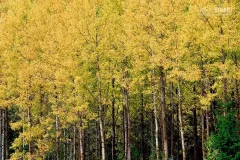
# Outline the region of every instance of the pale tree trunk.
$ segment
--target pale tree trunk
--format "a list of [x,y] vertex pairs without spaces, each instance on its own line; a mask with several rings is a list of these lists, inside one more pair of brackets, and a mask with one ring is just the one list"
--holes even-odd
[[152,62],[153,66],[152,73],[152,89],[153,103],[154,115],[155,131],[155,144],[156,156],[157,160],[159,160],[159,147],[158,132],[159,132],[158,123],[157,117],[158,117],[157,109],[156,98],[156,78],[154,64],[154,53],[152,50]]
[[57,160],[60,160],[60,156],[59,143],[59,119],[57,114],[55,117],[56,124],[55,122],[56,136],[56,153],[57,155],[56,156]]
[[83,151],[84,145],[83,146],[84,133],[82,127],[82,119],[80,114],[79,127],[79,131],[78,129],[79,133],[79,160],[84,160],[84,155]]
[[157,111],[156,98],[155,83],[154,81],[153,83],[152,92],[153,96],[153,100],[154,114],[155,130],[155,139],[156,147],[155,145],[156,150],[156,154],[157,160],[159,160],[159,147],[158,132],[159,132],[158,123],[157,116],[158,118],[157,114],[158,116]]
[[160,78],[161,90],[160,88],[161,96],[161,110],[162,108],[161,114],[162,128],[162,132],[163,146],[164,160],[167,160],[168,158],[168,146],[167,133],[166,124],[167,126],[166,121],[166,105],[165,88],[165,80],[166,82],[165,78],[166,78],[164,73],[164,69],[161,65],[159,69],[160,71]]
[[[124,130],[125,134],[124,132],[125,138],[125,156],[126,160],[131,160],[131,156],[130,139],[130,118],[129,101],[129,92],[128,87],[129,89],[128,78],[128,72],[126,72],[128,71],[124,72],[124,79],[126,83],[126,87],[123,89],[124,93],[124,124],[125,128]],[[126,61],[127,63],[127,60]]]
[[103,113],[102,98],[102,93],[101,82],[100,67],[99,56],[97,56],[97,68],[98,72],[97,74],[98,78],[97,76],[98,80],[98,98],[99,114],[99,118],[100,132],[101,146],[102,160],[105,160],[105,146],[104,131]]
[[179,82],[180,80],[178,79],[178,102],[179,100],[178,104],[179,102],[178,106],[179,105],[178,109],[179,115],[179,121],[180,133],[181,137],[182,149],[182,157],[183,155],[182,159],[185,160],[186,160],[186,156],[185,143],[184,134],[183,123],[182,112],[181,97],[180,82]]

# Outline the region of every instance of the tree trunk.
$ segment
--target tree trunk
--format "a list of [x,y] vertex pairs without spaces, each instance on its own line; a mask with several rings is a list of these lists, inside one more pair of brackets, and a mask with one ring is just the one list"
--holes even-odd
[[60,148],[59,141],[59,119],[57,114],[56,116],[55,119],[56,117],[56,122],[55,126],[56,130],[56,156],[57,160],[60,160],[60,151],[59,146]]
[[163,71],[164,69],[161,65],[159,69],[160,71],[160,80],[161,90],[160,88],[161,96],[161,110],[162,108],[161,117],[162,126],[163,146],[164,160],[167,160],[168,158],[168,148],[167,133],[166,124],[167,126],[166,117],[166,107],[165,86],[165,78],[164,71]]
[[202,132],[201,130],[202,134],[201,132],[202,136],[202,154],[203,160],[205,159],[205,145],[204,147],[205,141],[205,132],[204,121],[205,113],[203,109],[202,108],[201,122],[201,128]]
[[112,90],[113,88],[112,95],[112,160],[116,160],[117,156],[116,158],[116,135],[115,128],[116,124],[115,119],[115,99],[114,92],[115,84],[115,80],[116,79],[112,78]]
[[[197,127],[197,112],[196,105],[193,110],[193,131],[194,145],[194,160],[198,160],[198,154],[199,156],[198,151],[198,142]],[[194,93],[195,91],[195,86],[194,88]],[[195,99],[194,102],[196,102]]]
[[5,141],[5,155],[6,159],[9,159],[9,154],[8,150],[9,150],[8,142],[9,134],[9,125],[8,112],[8,108],[6,108],[5,111],[5,138],[6,136]]
[[144,130],[145,132],[144,119],[144,109],[145,111],[144,106],[144,96],[142,92],[141,95],[141,150],[142,160],[145,160],[146,158],[145,143],[145,137]]
[[171,129],[170,133],[171,131],[170,142],[170,148],[171,156],[169,157],[173,158],[174,156],[174,115],[175,111],[174,102],[174,87],[172,82],[171,84],[171,107],[172,111],[171,116]]
[[[124,103],[124,105],[123,108],[124,106],[123,111],[123,116],[124,130],[123,128],[124,132],[124,156],[126,160],[127,158],[127,134],[128,136],[127,131],[127,122],[126,111],[126,107]],[[125,93],[125,90],[124,91]]]
[[[33,157],[33,143],[31,139],[29,143],[29,148],[30,160],[34,159],[33,158],[32,155]],[[32,124],[32,120],[30,107],[28,107],[28,118],[29,128],[31,131]]]
[[[0,107],[0,151],[2,151],[2,110]],[[2,155],[1,153],[0,156],[0,160],[3,160]]]
[[[155,82],[155,78],[153,78],[153,85],[152,89],[153,99],[154,115],[155,129],[155,143],[156,147],[155,145],[156,151],[156,156],[157,160],[159,160],[159,143],[158,136],[159,138],[158,134],[159,130],[158,126],[158,122],[157,117],[158,117],[157,110],[156,99]],[[153,70],[153,77],[155,77],[154,68]]]
[[82,121],[80,116],[79,125],[79,160],[84,160],[84,156],[83,149],[84,145],[83,147],[83,140],[84,136],[82,128]]
[[[240,117],[240,109],[239,94],[239,82],[237,78],[235,78],[235,104],[237,112],[237,118],[239,121]],[[234,56],[234,61],[236,69],[238,69],[238,65],[237,54],[235,51]]]
[[[204,160],[206,155],[205,150],[205,126],[204,127],[205,120],[204,122],[205,118],[205,112],[202,108],[201,122],[202,138],[202,157]],[[201,56],[201,62],[200,66],[201,72],[201,96],[204,97],[205,97],[205,85],[204,80],[205,76],[205,72],[203,64],[202,54]]]
[[159,138],[158,131],[159,133],[158,122],[158,115],[157,111],[156,96],[156,77],[155,73],[154,60],[154,53],[152,50],[152,63],[153,67],[152,72],[152,89],[153,103],[154,115],[155,131],[155,146],[156,156],[157,160],[159,160],[159,143],[158,136]]
[[1,117],[0,126],[1,138],[0,136],[1,145],[0,143],[1,147],[1,152],[0,157],[1,155],[1,160],[4,160],[4,114],[3,109],[0,109],[0,113]]
[[126,83],[126,87],[122,90],[124,90],[124,113],[125,111],[124,118],[125,132],[124,136],[125,134],[125,152],[126,160],[131,160],[131,156],[130,139],[130,118],[129,101],[129,94],[128,87],[129,89],[128,78],[128,73],[127,71],[123,74],[125,74],[124,77]]
[[[222,73],[223,79],[222,78],[223,88],[223,102],[224,110],[223,114],[225,117],[227,109],[227,107],[226,109],[227,95],[227,80],[226,75],[227,77],[226,73],[227,75],[226,71],[227,72],[225,68],[225,66],[222,68],[224,68]],[[224,52],[223,46],[221,50],[222,56],[222,65],[225,65],[226,57],[227,56],[225,50]],[[220,27],[220,34],[223,35],[224,35],[223,29],[224,28]],[[222,21],[222,18],[221,19]]]
[[74,129],[73,133],[74,131],[73,136],[73,159],[76,160],[76,125],[74,125],[73,131]]
[[210,135],[210,124],[209,120],[210,120],[209,114],[209,110],[207,108],[206,115],[206,137],[207,139]]
[[97,66],[98,74],[97,72],[98,80],[98,99],[99,113],[99,117],[100,133],[101,146],[102,160],[105,160],[105,145],[104,130],[103,114],[102,98],[102,94],[101,81],[100,68],[99,55],[97,58]]
[[179,121],[180,133],[181,137],[182,149],[182,157],[183,155],[182,159],[185,160],[186,160],[186,156],[185,145],[184,133],[183,126],[182,109],[181,102],[181,98],[180,83],[178,78],[178,93],[179,103],[178,101],[179,105],[178,109],[179,115]]

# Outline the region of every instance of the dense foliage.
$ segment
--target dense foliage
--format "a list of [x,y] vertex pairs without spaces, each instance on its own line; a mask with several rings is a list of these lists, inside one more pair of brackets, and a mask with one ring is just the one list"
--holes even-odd
[[101,159],[125,160],[195,159],[239,159],[239,126],[237,122],[240,118],[239,82],[240,78],[239,62],[240,58],[240,0],[230,0],[226,1],[218,0],[1,0],[0,5],[0,132],[0,159],[25,160],[55,159],[57,160],[80,159],[96,160]]
[[208,138],[207,144],[208,154],[207,159],[212,160],[236,160],[240,159],[240,138],[239,134],[240,130],[236,123],[235,116],[236,114],[233,112],[231,112],[225,115],[226,116],[219,115],[219,120],[217,125],[217,129],[216,133],[215,133]]

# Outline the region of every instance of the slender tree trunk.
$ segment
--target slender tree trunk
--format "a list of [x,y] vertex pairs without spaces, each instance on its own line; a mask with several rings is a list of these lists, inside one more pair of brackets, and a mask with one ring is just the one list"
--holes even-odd
[[[240,118],[240,108],[239,93],[239,81],[236,77],[235,79],[235,102],[237,113],[237,120],[239,120]],[[238,63],[237,54],[235,51],[234,56],[234,61],[236,69],[238,69]]]
[[151,112],[151,152],[153,153],[155,151],[154,142],[154,128],[153,130],[154,126],[155,120],[154,122],[155,119],[154,112]]
[[[1,146],[2,142],[2,110],[0,107],[0,151],[2,151],[2,144]],[[0,154],[0,160],[4,159],[2,158],[2,154]]]
[[171,129],[170,133],[171,131],[170,140],[170,146],[171,156],[169,157],[173,158],[174,156],[174,115],[175,111],[174,102],[174,87],[172,82],[171,84],[171,107],[172,111],[171,118]]
[[[124,132],[124,154],[126,160],[127,158],[127,134],[128,136],[127,131],[127,122],[126,111],[126,107],[124,103],[124,105],[123,108],[124,106],[123,111],[123,116],[124,130],[123,128]],[[125,93],[125,90],[124,91]]]
[[[227,107],[226,109],[227,95],[227,80],[226,75],[227,77],[226,72],[227,72],[225,68],[225,66],[224,67],[222,74],[223,78],[222,80],[223,86],[223,101],[224,99],[223,103],[224,109],[223,115],[225,116],[226,115]],[[226,65],[225,64],[226,59],[226,55],[227,57],[225,50],[224,52],[223,46],[221,50],[222,56],[222,65]],[[224,35],[223,29],[224,28],[220,27],[220,34],[223,35]],[[222,22],[222,19],[221,20]]]
[[96,121],[96,146],[95,144],[96,148],[96,158],[97,158],[101,157],[101,149],[100,138],[99,129],[99,125]]
[[158,118],[157,120],[158,116],[157,110],[156,97],[156,78],[154,64],[154,53],[152,50],[152,63],[153,67],[152,72],[152,91],[153,101],[154,115],[155,131],[155,144],[156,156],[157,160],[159,160],[159,143],[158,136],[159,138],[158,131],[159,133],[158,122]]
[[3,143],[4,143],[2,139],[3,139],[4,136],[3,131],[3,124],[2,126],[3,122],[3,112],[2,111],[4,110],[0,109],[0,135],[1,133],[0,140],[0,153],[1,151],[0,158],[2,160],[4,160],[4,155],[2,154],[2,150],[4,150],[4,148]]
[[112,82],[112,90],[113,88],[112,95],[112,160],[116,160],[116,135],[115,128],[116,124],[115,119],[115,99],[114,92],[115,84],[115,80],[113,77]]
[[9,150],[8,142],[9,134],[9,125],[8,112],[8,108],[6,108],[5,111],[5,138],[6,136],[5,141],[5,155],[6,159],[9,159],[9,154],[8,150]]
[[83,144],[84,134],[82,133],[84,133],[82,129],[82,121],[80,116],[79,125],[79,160],[84,160],[84,154],[83,149],[84,145]]
[[[205,150],[205,125],[204,127],[205,119],[205,114],[206,116],[204,109],[202,109],[201,122],[202,142],[202,156],[203,160],[204,160],[206,155]],[[201,56],[201,62],[200,66],[201,72],[201,96],[204,97],[205,97],[205,85],[204,81],[205,75],[205,68],[204,70],[202,55]]]
[[127,144],[126,146],[127,148],[126,147],[127,152],[126,150],[127,155],[126,159],[129,160],[131,160],[131,156],[130,141],[130,119],[129,104],[129,96],[127,88],[125,91],[125,103],[126,109],[125,107],[125,112],[126,120],[125,118],[126,124],[126,133],[127,131],[126,137],[127,135],[126,139],[127,143],[126,141]]
[[141,95],[141,150],[142,160],[145,160],[146,158],[145,144],[144,139],[145,141],[145,137],[144,130],[145,132],[144,119],[144,109],[145,111],[144,106],[144,96],[142,92]]
[[[180,137],[179,137],[180,129],[179,129],[179,123],[177,123],[177,133],[178,133],[177,135],[177,160],[179,160],[179,146],[180,146],[180,140],[179,139]],[[176,105],[177,106],[177,120],[179,121],[179,112],[178,111],[179,110],[179,104]],[[178,91],[177,91],[178,92]],[[177,94],[178,94],[178,93]]]
[[178,109],[179,115],[179,121],[180,133],[181,137],[182,149],[182,154],[183,158],[181,159],[186,160],[186,156],[185,143],[184,135],[183,124],[182,112],[181,99],[181,93],[180,86],[180,82],[179,82],[180,80],[178,79],[178,93],[179,103],[178,101],[179,105]]
[[[31,139],[29,143],[29,148],[30,160],[34,159],[33,158],[32,155],[33,157],[33,143]],[[31,131],[32,124],[32,120],[30,107],[28,107],[28,118],[29,128]]]
[[194,137],[193,135],[194,139],[194,160],[198,160],[198,146],[197,148],[198,144],[197,127],[197,120],[196,107],[194,107],[193,112],[193,131]]
[[105,145],[104,130],[103,114],[102,98],[102,94],[101,81],[100,68],[99,55],[97,58],[97,65],[98,75],[97,73],[98,79],[98,97],[99,113],[99,118],[100,132],[101,146],[102,160],[105,160]]
[[202,138],[202,154],[203,160],[205,159],[205,154],[206,156],[205,151],[205,145],[204,147],[205,143],[205,129],[204,122],[205,112],[202,108],[201,122],[201,128],[202,132],[201,130]]
[[209,117],[210,119],[209,115],[209,111],[207,108],[206,115],[206,137],[207,139],[210,135],[210,124],[209,119],[210,121]]
[[73,131],[74,129],[73,134],[73,159],[76,160],[76,125],[74,125]]
[[55,123],[56,133],[56,156],[57,160],[60,160],[60,151],[59,146],[60,148],[59,141],[59,119],[57,114],[55,117],[56,125]]
[[[124,130],[125,146],[125,156],[126,160],[131,160],[131,156],[130,139],[130,118],[129,101],[129,94],[128,87],[129,89],[128,78],[128,73],[129,72],[125,71],[122,73],[124,74],[124,78],[126,85],[127,86],[123,88],[124,96]],[[126,62],[127,64],[127,60],[126,58]]]
[[[199,156],[198,151],[198,142],[197,127],[197,123],[198,125],[197,120],[197,112],[196,105],[193,109],[193,131],[194,145],[194,160],[198,160],[198,154]],[[194,94],[196,91],[195,86],[194,88]],[[195,102],[196,102],[195,98],[194,101]]]
[[160,77],[161,91],[160,89],[161,95],[161,110],[162,108],[161,117],[162,125],[163,147],[164,159],[167,160],[168,158],[168,146],[167,133],[166,124],[167,126],[166,117],[166,107],[165,86],[165,80],[166,82],[164,73],[163,69],[164,70],[162,66],[160,66]]
[[153,94],[152,92],[153,96],[153,100],[154,114],[155,130],[155,139],[156,147],[155,145],[156,150],[156,154],[157,160],[159,160],[159,143],[158,136],[159,138],[158,131],[159,133],[158,122],[157,118],[158,116],[157,111],[156,98],[155,83],[154,81],[153,83],[153,90],[152,88],[153,92],[152,90]]

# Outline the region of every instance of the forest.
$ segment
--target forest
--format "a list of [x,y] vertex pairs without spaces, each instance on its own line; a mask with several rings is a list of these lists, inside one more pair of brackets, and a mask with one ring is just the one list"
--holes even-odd
[[240,0],[235,0],[0,0],[0,160],[180,160],[240,160],[240,36]]

